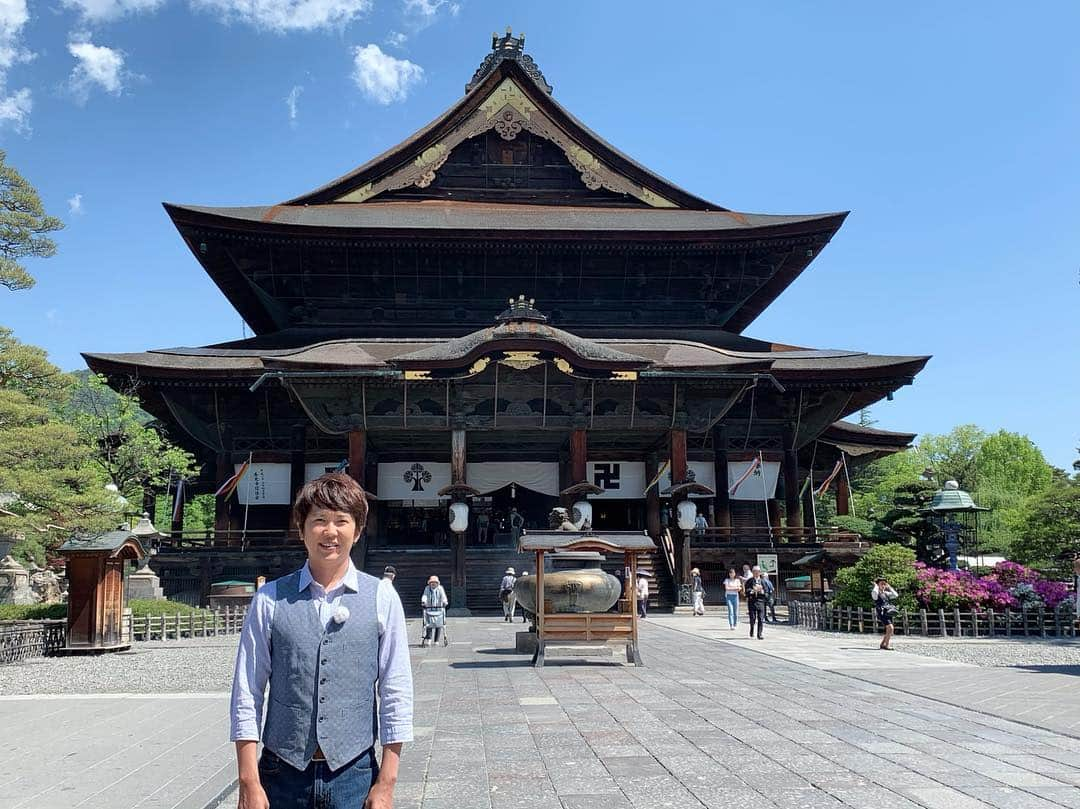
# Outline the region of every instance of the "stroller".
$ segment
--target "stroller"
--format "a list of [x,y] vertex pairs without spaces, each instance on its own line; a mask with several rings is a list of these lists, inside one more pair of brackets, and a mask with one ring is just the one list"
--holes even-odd
[[440,639],[444,647],[448,645],[448,638],[445,626],[447,599],[445,591],[439,583],[437,578],[432,577],[422,597],[423,613],[421,648],[438,643]]

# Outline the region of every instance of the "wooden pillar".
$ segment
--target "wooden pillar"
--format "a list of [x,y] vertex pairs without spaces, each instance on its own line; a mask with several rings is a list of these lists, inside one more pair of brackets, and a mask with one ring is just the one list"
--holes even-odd
[[571,432],[570,444],[571,485],[586,481],[587,471],[587,434],[585,428],[576,428]]
[[348,432],[348,467],[349,475],[359,484],[361,488],[365,488],[366,470],[366,429],[355,429]]
[[731,511],[729,490],[730,486],[728,475],[728,460],[726,428],[716,427],[713,432],[715,455],[714,465],[715,469],[716,491],[714,512],[714,526],[726,528],[731,528]]
[[[685,429],[675,428],[670,431],[670,451],[672,484],[686,482],[688,465],[687,460],[687,442]],[[691,561],[690,544],[690,532],[678,527],[677,559],[678,571],[681,580],[676,584],[689,584],[690,580]],[[671,496],[671,509],[673,517],[677,519],[677,506],[686,496]]]
[[[379,501],[375,499],[369,499],[368,521],[365,536],[369,539],[367,547],[372,547],[377,545],[379,517]],[[378,472],[377,459],[373,458],[373,453],[368,453],[365,457],[366,468],[365,473],[365,490],[374,496],[378,494],[377,488]]]
[[846,477],[841,476],[837,476],[836,501],[836,511],[838,516],[846,516],[850,514],[850,494]]
[[[650,487],[645,496],[646,504],[646,524],[649,535],[655,540],[659,540],[662,530],[668,526],[661,525],[661,500],[660,496],[661,484],[658,482]],[[659,461],[656,454],[650,454],[646,460],[646,484],[656,477],[659,470]]]
[[[170,533],[177,535],[183,530],[184,516],[184,512],[185,506],[182,488],[178,486],[174,492],[173,501],[173,508],[171,516]],[[147,513],[155,513],[151,511]]]
[[[306,472],[306,424],[298,424],[293,426],[290,445],[290,485],[291,499],[294,501],[305,482]],[[293,529],[291,509],[290,507],[286,520],[285,531]]]
[[211,560],[205,557],[200,560],[200,606],[205,607],[209,604],[208,599],[210,591],[212,570],[211,565]]
[[804,527],[816,529],[814,501],[813,500],[814,496],[813,487],[808,485],[802,495]]
[[785,449],[782,464],[783,465],[786,523],[788,528],[803,528],[803,518],[798,487],[799,483],[797,452],[793,449]]
[[[214,526],[216,534],[228,531],[229,527],[229,505],[227,499],[218,495],[215,499],[215,511]],[[233,472],[232,466],[230,462],[230,454],[226,452],[218,452],[216,459],[216,485],[223,483]]]
[[781,512],[780,503],[778,499],[773,498],[766,501],[769,518],[769,522],[775,533],[782,529]]
[[[453,533],[451,541],[452,561],[452,574],[450,604],[451,608],[463,610],[466,608],[466,532]],[[466,484],[466,431],[462,428],[454,428],[451,432],[451,484]]]

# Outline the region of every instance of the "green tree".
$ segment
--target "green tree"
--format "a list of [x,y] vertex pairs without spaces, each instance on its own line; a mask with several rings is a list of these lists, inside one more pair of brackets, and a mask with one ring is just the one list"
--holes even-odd
[[0,388],[0,495],[4,500],[0,514],[0,533],[23,537],[16,549],[20,556],[44,563],[44,554],[72,532],[100,530],[111,526],[119,517],[115,495],[105,490],[103,476],[92,464],[93,449],[81,441],[75,430],[55,419],[48,411],[17,390]]
[[837,592],[834,601],[835,605],[850,607],[872,607],[871,590],[874,583],[878,578],[886,578],[899,595],[898,605],[903,609],[915,609],[915,554],[913,550],[894,544],[886,544],[873,547],[853,566],[840,569],[834,581],[834,588]]
[[59,219],[46,214],[37,191],[17,170],[6,163],[6,153],[0,150],[0,285],[12,290],[31,288],[36,283],[19,260],[29,257],[47,258],[55,254],[57,245],[46,234],[62,229],[64,225]]
[[969,491],[974,490],[977,482],[977,455],[988,434],[974,424],[959,425],[945,435],[925,435],[918,445],[919,452],[934,471],[939,487],[949,480],[956,480],[962,489]]
[[1028,437],[1017,433],[1001,430],[984,439],[975,457],[976,479],[972,494],[978,505],[990,508],[991,512],[980,515],[980,549],[984,551],[1008,552],[1017,527],[1023,525],[1028,514],[1032,497],[1050,488],[1055,480],[1054,469],[1045,459],[1042,453]]
[[0,326],[0,388],[22,391],[35,402],[51,405],[57,405],[66,399],[71,385],[70,378],[49,362],[45,351],[38,347],[19,342],[10,329]]
[[165,490],[173,476],[194,477],[197,473],[194,456],[175,446],[156,428],[149,415],[142,411],[132,391],[118,393],[109,388],[101,377],[87,373],[79,379],[64,413],[66,419],[77,431],[82,441],[97,448],[94,460],[123,496],[133,503],[141,503],[144,489]]
[[1033,497],[1027,517],[1023,525],[1018,527],[1018,535],[1012,550],[1014,558],[1022,563],[1052,572],[1061,578],[1068,579],[1073,575],[1073,559],[1080,557],[1080,485],[1060,483]]
[[940,553],[936,548],[935,538],[938,534],[937,530],[922,512],[930,503],[937,486],[933,483],[923,480],[917,480],[899,485],[894,493],[892,507],[880,518],[880,522],[889,530],[903,537],[906,543],[914,547],[919,559],[928,563],[940,561]]

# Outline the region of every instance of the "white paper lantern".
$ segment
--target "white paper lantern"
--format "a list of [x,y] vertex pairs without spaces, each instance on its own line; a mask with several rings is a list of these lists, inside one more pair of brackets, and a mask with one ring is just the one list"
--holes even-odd
[[577,518],[573,520],[575,527],[581,530],[586,521],[591,527],[593,518],[593,510],[591,505],[588,501],[582,500],[574,503],[572,507],[572,512],[577,511]]
[[697,506],[693,501],[687,500],[682,500],[677,507],[677,519],[678,527],[683,530],[691,530],[695,528],[697,512]]
[[466,531],[468,527],[468,521],[469,509],[467,504],[462,502],[455,502],[450,505],[449,512],[450,529],[456,533],[462,533]]

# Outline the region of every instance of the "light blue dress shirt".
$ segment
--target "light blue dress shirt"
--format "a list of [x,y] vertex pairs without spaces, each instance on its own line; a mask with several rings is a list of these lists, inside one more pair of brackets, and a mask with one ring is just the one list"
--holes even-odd
[[[376,603],[379,630],[378,693],[379,736],[381,745],[413,741],[413,690],[405,620],[401,601],[391,582],[383,578],[377,588]],[[261,587],[253,598],[240,635],[231,700],[231,741],[259,740],[263,716],[264,698],[271,667],[270,634],[276,596],[276,582],[271,581]],[[323,626],[328,628],[345,589],[358,591],[358,572],[352,562],[340,585],[328,591],[312,578],[307,562],[300,571],[299,590],[310,588],[313,608],[317,609]]]

